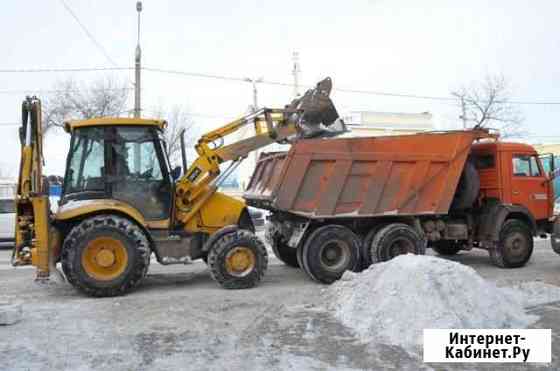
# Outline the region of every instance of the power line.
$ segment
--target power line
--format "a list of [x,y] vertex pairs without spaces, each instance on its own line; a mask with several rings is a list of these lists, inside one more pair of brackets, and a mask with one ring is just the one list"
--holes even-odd
[[97,89],[93,88],[91,89],[66,89],[68,90],[60,89],[38,89],[16,90],[0,90],[0,95],[9,95],[30,94],[28,93],[37,94],[42,94],[65,93],[77,93],[81,92],[85,90],[92,91],[122,91],[133,90],[133,88],[99,88]]
[[90,72],[109,71],[132,70],[134,67],[93,67],[89,68],[31,68],[9,69],[0,69],[0,73],[45,73],[68,72]]
[[[388,92],[356,89],[342,88],[333,88],[334,91],[346,93],[392,97],[403,98],[416,99],[451,102],[457,102],[456,98],[449,96],[434,96],[413,94]],[[247,82],[244,78],[235,77],[213,74],[196,73],[177,70],[172,70],[160,68],[144,67],[143,69],[148,71],[181,75],[193,77],[208,78],[230,81]],[[499,103],[507,103],[525,105],[560,105],[560,101],[537,101],[515,100],[508,101]],[[292,83],[288,83],[269,80],[263,80],[259,83],[263,84],[277,86],[289,87],[293,88],[295,85]],[[313,85],[306,85],[307,89],[313,87]]]
[[166,69],[149,67],[143,67],[142,69],[147,71],[164,73],[171,74],[181,75],[193,77],[206,78],[222,80],[230,81],[243,82],[247,81],[243,78],[233,77],[221,75],[201,73],[190,72],[175,70]]
[[88,37],[103,54],[105,57],[113,66],[117,66],[117,63],[111,58],[106,50],[95,38],[91,33],[80,20],[77,16],[67,4],[64,0],[60,0],[60,1],[69,14],[72,16]]
[[[344,93],[392,97],[399,98],[415,99],[459,103],[455,97],[447,96],[437,96],[402,93],[357,89],[343,88],[333,88],[333,91]],[[40,73],[63,72],[90,72],[128,70],[132,70],[134,67],[93,67],[91,68],[39,68],[17,69],[0,69],[0,73]],[[215,74],[202,73],[151,67],[143,67],[142,70],[154,72],[178,75],[199,78],[205,78],[226,81],[240,82],[247,83],[246,79],[239,77],[230,76]],[[506,103],[524,105],[560,105],[560,101],[549,101],[511,100],[498,103]],[[264,80],[259,83],[267,85],[293,88],[295,84],[270,80]],[[313,87],[313,85],[305,85],[304,87],[309,88]],[[0,94],[9,94],[3,93],[0,90]]]

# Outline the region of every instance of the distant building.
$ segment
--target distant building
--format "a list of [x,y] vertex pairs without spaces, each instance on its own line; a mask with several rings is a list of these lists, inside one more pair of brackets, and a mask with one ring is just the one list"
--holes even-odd
[[418,113],[397,113],[385,112],[363,111],[353,111],[343,117],[343,118],[350,132],[344,136],[349,137],[377,136],[411,134],[426,131],[431,131],[435,129],[432,114],[428,112]]

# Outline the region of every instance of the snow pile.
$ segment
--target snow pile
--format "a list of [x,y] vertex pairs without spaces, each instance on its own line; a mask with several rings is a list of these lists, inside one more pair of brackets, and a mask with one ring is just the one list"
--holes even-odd
[[553,302],[560,301],[560,287],[553,285],[537,281],[530,282],[524,282],[514,285],[513,288],[503,288],[508,291],[513,295],[518,295],[524,307],[531,307]]
[[329,308],[342,323],[354,330],[359,337],[366,342],[373,341],[399,345],[412,350],[422,343],[423,329],[452,328],[522,328],[533,322],[538,318],[526,314],[523,307],[523,298],[511,289],[501,289],[483,279],[474,269],[451,261],[429,256],[409,255],[397,256],[390,261],[374,265],[361,273],[346,272],[341,279],[326,290]]

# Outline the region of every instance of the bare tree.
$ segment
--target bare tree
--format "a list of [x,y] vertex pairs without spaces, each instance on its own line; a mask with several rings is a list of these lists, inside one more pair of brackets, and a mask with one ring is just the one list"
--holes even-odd
[[161,107],[157,108],[152,111],[156,116],[157,118],[166,119],[168,123],[168,125],[164,133],[164,137],[166,144],[166,152],[173,167],[181,164],[181,140],[180,135],[182,130],[185,129],[185,145],[187,149],[190,149],[194,144],[196,140],[196,132],[194,122],[186,109],[183,107],[176,105],[167,111]]
[[80,84],[71,79],[61,81],[55,84],[54,92],[43,100],[43,122],[45,133],[54,127],[61,127],[66,119],[86,119],[94,117],[109,116],[113,116],[117,117],[127,112],[125,108],[128,96],[129,89],[125,83],[121,83],[117,79],[110,77],[104,77],[94,81],[90,84]]
[[524,134],[523,120],[523,116],[518,106],[511,102],[509,85],[505,78],[501,75],[491,76],[489,75],[480,83],[462,87],[458,90],[451,93],[458,99],[462,109],[462,119],[465,127],[484,127],[493,128],[499,130],[502,137],[517,137]]

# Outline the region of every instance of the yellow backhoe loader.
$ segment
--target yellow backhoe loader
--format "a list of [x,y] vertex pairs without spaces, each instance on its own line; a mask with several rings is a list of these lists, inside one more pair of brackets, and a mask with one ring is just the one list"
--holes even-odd
[[[42,172],[43,160],[42,145],[41,104],[38,98],[28,98],[23,102],[20,135],[22,150],[16,201],[15,245],[12,256],[13,266],[32,265],[36,267],[38,280],[48,280],[51,273],[57,273],[56,264],[60,262],[66,279],[80,291],[93,296],[112,296],[124,294],[136,286],[147,273],[152,252],[160,264],[183,264],[195,259],[204,259],[209,266],[212,277],[225,288],[247,288],[255,286],[262,278],[267,267],[267,252],[262,242],[256,237],[251,219],[244,202],[217,191],[220,185],[249,153],[274,142],[287,142],[309,137],[329,136],[339,133],[344,127],[330,99],[331,82],[328,78],[282,109],[263,108],[202,136],[195,147],[198,157],[187,169],[184,144],[182,140],[183,166],[171,169],[162,135],[167,123],[162,120],[123,118],[100,118],[65,122],[65,129],[71,136],[61,200],[55,216],[50,213],[48,191]],[[225,144],[225,138],[249,125],[254,127],[254,136]],[[226,170],[222,171],[219,165],[230,162]]]

